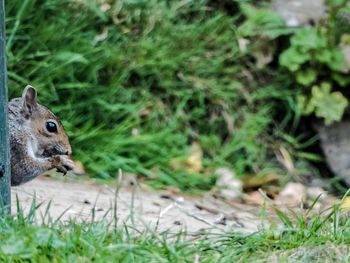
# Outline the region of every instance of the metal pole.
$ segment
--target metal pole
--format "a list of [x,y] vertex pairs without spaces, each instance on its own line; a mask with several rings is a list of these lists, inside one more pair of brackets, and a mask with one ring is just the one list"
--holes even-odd
[[10,150],[8,128],[8,108],[7,104],[8,100],[7,85],[6,62],[5,43],[5,19],[4,4],[4,0],[0,0],[0,145],[0,201],[1,209],[0,214],[9,213],[11,205],[10,204],[10,200],[11,195],[10,188]]

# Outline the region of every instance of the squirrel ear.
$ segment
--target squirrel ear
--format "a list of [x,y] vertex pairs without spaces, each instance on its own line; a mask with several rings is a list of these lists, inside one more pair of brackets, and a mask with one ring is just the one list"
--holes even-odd
[[27,85],[24,90],[22,94],[23,105],[23,109],[26,116],[29,117],[32,113],[37,104],[37,93],[35,89],[32,86],[28,85]]

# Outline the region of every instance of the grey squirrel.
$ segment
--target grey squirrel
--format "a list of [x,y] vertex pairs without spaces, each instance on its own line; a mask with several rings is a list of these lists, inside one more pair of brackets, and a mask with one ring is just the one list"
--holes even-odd
[[74,169],[74,162],[69,158],[72,152],[68,137],[60,121],[52,112],[42,105],[37,102],[37,92],[33,87],[28,85],[25,88],[21,97],[12,99],[8,104],[8,115],[11,161],[11,185],[14,186],[22,184],[31,180],[49,170],[55,168],[60,172],[66,174],[68,170]]

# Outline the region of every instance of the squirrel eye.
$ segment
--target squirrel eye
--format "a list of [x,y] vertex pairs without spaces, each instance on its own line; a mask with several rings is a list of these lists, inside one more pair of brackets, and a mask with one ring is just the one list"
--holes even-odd
[[53,133],[57,133],[57,126],[54,122],[50,121],[49,121],[47,122],[46,123],[46,128],[49,132]]

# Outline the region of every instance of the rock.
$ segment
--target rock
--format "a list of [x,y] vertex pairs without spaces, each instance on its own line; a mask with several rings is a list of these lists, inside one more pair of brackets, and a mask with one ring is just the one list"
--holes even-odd
[[329,125],[320,124],[314,125],[320,138],[321,143],[321,147],[323,151],[326,158],[326,161],[330,169],[334,174],[344,180],[347,185],[350,186],[350,121],[346,120]]
[[296,207],[303,203],[306,199],[306,187],[303,185],[299,183],[289,182],[284,188],[276,198],[274,202],[278,205],[284,205]]
[[321,200],[325,199],[328,195],[328,193],[323,189],[319,187],[308,187],[306,191],[308,199],[312,199],[310,200],[313,201],[317,198],[319,198],[319,200]]
[[312,23],[320,19],[326,14],[324,0],[272,0],[272,6],[273,10],[277,12],[281,16],[285,19],[287,25],[291,27],[295,27],[307,24],[311,22]]
[[218,218],[215,219],[214,224],[219,224],[224,225],[228,224],[226,222],[226,217],[222,214],[221,213],[218,217]]
[[234,173],[229,169],[225,167],[216,170],[215,174],[218,178],[216,184],[217,188],[219,188],[219,192],[220,196],[228,200],[232,200],[237,198],[241,196],[242,194],[243,185],[241,181],[237,179]]
[[[332,204],[329,206],[331,206],[336,202],[331,200],[333,200],[333,198],[329,196],[327,192],[323,189],[319,187],[308,187],[306,191],[307,195],[307,199],[306,206],[311,208],[312,205],[312,211],[320,211],[327,203]],[[318,201],[315,203],[316,199]]]

